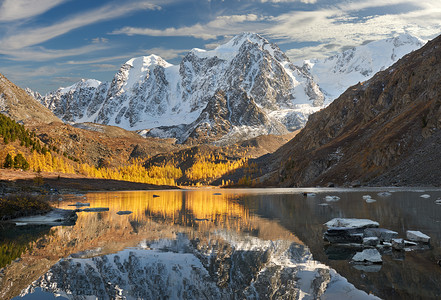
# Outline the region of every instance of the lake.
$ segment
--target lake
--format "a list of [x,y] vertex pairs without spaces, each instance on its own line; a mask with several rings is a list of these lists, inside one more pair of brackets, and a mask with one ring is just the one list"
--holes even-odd
[[[312,189],[208,189],[90,193],[83,195],[52,196],[55,206],[70,210],[75,202],[88,202],[91,208],[104,207],[110,210],[99,212],[78,212],[78,220],[74,226],[45,227],[41,226],[11,226],[3,224],[0,230],[0,299],[6,299],[224,299],[260,298],[287,299],[293,298],[316,299],[368,299],[378,297],[386,299],[441,299],[441,266],[437,263],[441,258],[441,205],[434,203],[441,195],[441,189],[427,189],[423,190],[391,188],[383,189]],[[379,222],[380,227],[396,231],[402,239],[406,237],[406,230],[418,230],[431,237],[430,245],[413,251],[396,251],[386,247],[381,249],[383,264],[367,265],[354,264],[350,259],[359,249],[352,247],[342,247],[324,242],[325,222],[337,217],[368,219]],[[325,196],[339,196],[339,201],[326,201]],[[375,202],[368,203],[362,198],[369,194]],[[389,190],[388,196],[377,194]],[[303,192],[316,193],[305,196]]]

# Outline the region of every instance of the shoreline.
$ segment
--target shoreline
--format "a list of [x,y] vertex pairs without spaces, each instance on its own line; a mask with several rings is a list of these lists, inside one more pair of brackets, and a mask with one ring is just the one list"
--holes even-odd
[[68,174],[53,172],[42,172],[38,173],[30,171],[25,171],[6,169],[0,169],[0,196],[8,194],[23,193],[47,195],[56,194],[68,194],[81,192],[108,191],[137,190],[151,190],[174,189],[181,189],[177,186],[157,185],[117,180],[88,177],[77,174]]

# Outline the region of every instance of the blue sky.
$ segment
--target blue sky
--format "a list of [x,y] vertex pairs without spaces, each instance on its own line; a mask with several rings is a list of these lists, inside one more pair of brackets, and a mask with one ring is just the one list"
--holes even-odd
[[124,62],[133,57],[152,54],[157,54],[171,63],[179,63],[182,56],[192,48],[212,49],[237,34],[246,31],[259,33],[271,42],[275,42],[294,61],[305,59],[326,57],[342,50],[371,41],[408,33],[426,40],[441,34],[441,4],[439,0],[241,0],[118,0],[0,0],[0,72],[21,87],[28,87],[43,93],[70,85],[82,78],[92,78],[108,82]]

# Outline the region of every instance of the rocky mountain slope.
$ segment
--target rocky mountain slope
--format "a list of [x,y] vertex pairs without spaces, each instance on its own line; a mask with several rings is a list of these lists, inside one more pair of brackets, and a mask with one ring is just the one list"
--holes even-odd
[[324,94],[326,103],[330,103],[344,92],[347,88],[360,82],[366,81],[378,72],[386,69],[405,55],[424,46],[424,41],[408,34],[403,34],[395,37],[371,42],[365,44],[345,51],[341,53],[328,58],[319,60],[315,59],[305,61],[303,67],[311,73],[315,82],[317,83]]
[[439,156],[439,146],[441,121],[441,37],[437,37],[422,48],[405,56],[391,67],[378,73],[371,79],[351,87],[326,108],[312,115],[304,129],[292,140],[281,148],[261,166],[269,166],[269,162],[274,163],[266,171],[277,170],[271,174],[273,182],[278,182],[286,186],[306,186],[325,185],[329,182],[340,184],[349,184],[354,181],[364,183],[408,185],[412,184],[425,185],[441,185],[440,174],[436,166]]
[[41,98],[41,102],[66,122],[92,122],[117,126],[131,130],[145,130],[140,133],[146,136],[169,137],[177,138],[179,143],[210,142],[230,143],[241,139],[245,136],[249,138],[263,134],[283,134],[302,127],[310,113],[317,110],[323,103],[323,95],[308,73],[292,64],[287,57],[276,45],[272,44],[257,34],[244,33],[235,37],[227,43],[209,51],[194,48],[184,57],[179,65],[172,65],[156,55],[133,58],[123,65],[112,81],[103,83],[93,80],[84,80],[68,88],[62,88]]
[[25,92],[25,91],[18,87],[1,74],[0,75],[0,112],[19,122],[26,124],[43,123],[49,123],[55,121],[60,121],[51,111],[42,105],[32,97]]

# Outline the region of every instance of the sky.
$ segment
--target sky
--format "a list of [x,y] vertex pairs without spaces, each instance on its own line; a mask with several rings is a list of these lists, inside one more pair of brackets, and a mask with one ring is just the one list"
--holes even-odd
[[441,33],[441,0],[208,0],[95,0],[0,0],[0,72],[13,82],[23,88],[28,87],[43,94],[72,84],[83,78],[91,78],[103,81],[110,81],[121,66],[132,57],[155,54],[174,64],[178,64],[184,55],[193,48],[212,49],[242,32],[256,32],[271,42],[276,43],[295,63],[306,59],[323,58],[368,42],[407,33],[425,40],[432,39]]

